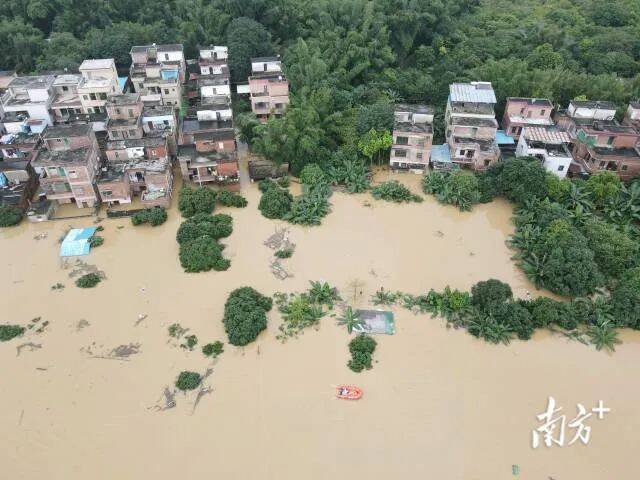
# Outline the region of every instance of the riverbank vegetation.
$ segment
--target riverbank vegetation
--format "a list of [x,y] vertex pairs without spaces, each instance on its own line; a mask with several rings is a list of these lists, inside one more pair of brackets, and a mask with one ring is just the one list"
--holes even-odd
[[238,346],[243,346],[255,340],[261,331],[266,330],[267,322],[266,313],[271,310],[273,303],[272,299],[261,294],[251,287],[241,287],[231,292],[225,304],[223,322],[230,344]]
[[[558,332],[571,339],[595,345],[598,350],[603,349],[613,351],[619,342],[617,328],[625,327],[640,328],[637,321],[632,321],[623,314],[630,307],[638,312],[637,298],[630,300],[620,295],[615,299],[610,299],[603,295],[576,298],[569,301],[559,301],[544,297],[533,299],[514,299],[510,286],[496,279],[476,283],[468,293],[447,287],[441,292],[430,290],[427,294],[414,295],[401,292],[391,292],[380,289],[372,298],[372,303],[390,305],[398,304],[416,314],[429,314],[444,318],[449,326],[465,329],[472,335],[494,344],[507,344],[515,338],[528,341],[537,329],[547,329]],[[629,281],[638,284],[640,277],[637,271]]]
[[397,181],[393,180],[391,181],[384,182],[372,188],[371,189],[372,196],[376,199],[379,199],[397,203],[410,202],[421,202],[424,200],[421,196],[414,194],[405,186]]
[[[637,299],[640,292],[634,294],[635,267],[640,266],[640,214],[640,182],[622,183],[614,172],[602,172],[591,176],[588,180],[559,178],[546,171],[539,161],[529,158],[519,158],[502,161],[480,174],[465,172],[464,177],[475,177],[476,181],[465,181],[465,202],[451,194],[458,172],[448,173],[434,172],[424,178],[425,191],[435,194],[439,202],[456,204],[462,209],[468,209],[475,203],[502,196],[514,203],[516,207],[514,220],[516,231],[508,243],[515,251],[514,259],[536,286],[570,298],[601,296],[618,318],[611,325],[637,328],[640,321]],[[624,314],[620,303],[625,302],[628,314]]]

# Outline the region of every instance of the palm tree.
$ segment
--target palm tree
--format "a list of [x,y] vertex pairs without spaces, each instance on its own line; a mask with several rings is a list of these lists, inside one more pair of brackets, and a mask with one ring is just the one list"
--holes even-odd
[[592,344],[594,344],[597,350],[602,350],[603,348],[611,352],[615,352],[615,345],[621,343],[621,341],[618,337],[618,333],[616,329],[612,327],[610,321],[605,321],[598,325],[594,325],[590,326],[587,332]]
[[360,328],[364,327],[364,322],[359,317],[353,310],[351,306],[348,306],[345,310],[342,317],[338,321],[338,325],[345,325],[349,334],[353,332],[354,328]]
[[580,206],[585,210],[591,210],[593,207],[589,194],[584,188],[574,183],[572,183],[569,191],[566,198],[565,203],[567,207],[573,210]]

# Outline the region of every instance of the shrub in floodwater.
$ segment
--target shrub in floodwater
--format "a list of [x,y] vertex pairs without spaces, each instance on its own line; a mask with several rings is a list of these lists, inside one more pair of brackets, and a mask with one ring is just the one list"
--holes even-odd
[[13,325],[5,324],[0,326],[0,341],[5,342],[17,337],[23,335],[25,331],[24,327],[17,325]]
[[398,203],[407,202],[422,202],[423,198],[421,196],[414,194],[405,186],[395,180],[384,182],[372,188],[371,192],[374,198]]
[[82,288],[91,288],[96,286],[102,280],[101,276],[95,273],[88,273],[78,278],[75,283],[77,287]]
[[260,183],[262,190],[262,185],[271,185],[263,191],[258,207],[264,217],[272,219],[282,219],[290,212],[293,199],[292,195],[288,191],[278,187],[275,183],[268,179],[268,184]]
[[372,297],[372,300],[375,305],[392,305],[396,303],[401,294],[385,290],[382,286]]
[[348,363],[348,367],[355,372],[360,372],[365,369],[372,369],[372,356],[378,343],[371,337],[365,334],[360,334],[349,343],[349,348],[352,358]]
[[147,223],[154,227],[165,223],[168,217],[167,213],[165,209],[161,207],[153,207],[134,213],[131,218],[132,224],[136,226]]
[[224,206],[231,207],[243,208],[248,205],[248,201],[240,194],[223,190],[218,192],[217,193],[217,202]]
[[215,191],[212,190],[207,187],[184,187],[179,193],[178,207],[183,217],[188,218],[198,213],[203,213],[210,214],[214,211],[217,196]]
[[451,173],[449,172],[434,172],[424,177],[423,182],[423,192],[435,195],[437,199],[440,203],[456,205],[462,211],[467,211],[471,210],[472,206],[480,201],[481,197],[479,180],[475,173],[464,170],[457,170]]
[[207,344],[207,345],[203,346],[202,351],[205,356],[215,358],[219,355],[224,352],[224,344],[219,341],[215,341],[217,342]]
[[175,383],[176,387],[180,390],[184,391],[197,389],[196,388],[201,384],[202,378],[199,373],[190,371],[182,371],[179,375]]
[[490,313],[513,297],[511,287],[507,284],[496,279],[491,279],[476,283],[471,290],[472,299],[471,303],[483,313]]
[[310,163],[305,166],[302,170],[299,178],[302,184],[310,186],[314,186],[319,184],[326,183],[327,181],[325,174],[319,165],[314,163]]
[[293,224],[310,225],[320,225],[322,220],[330,211],[330,205],[328,200],[332,192],[329,186],[325,183],[321,183],[310,186],[304,185],[304,193],[296,197],[291,204],[290,210],[283,218]]
[[332,309],[334,302],[342,300],[337,288],[332,286],[326,282],[314,281],[310,281],[311,287],[308,292],[309,297],[312,302],[322,305],[327,305],[329,309]]
[[275,297],[278,308],[284,322],[279,327],[281,334],[277,337],[284,341],[286,338],[295,336],[308,327],[317,325],[325,313],[322,309],[322,305],[312,300],[309,294],[305,293],[288,295],[283,293],[277,293]]
[[89,238],[89,245],[93,248],[99,247],[99,246],[103,245],[104,241],[104,238],[100,236],[94,235],[93,236]]
[[176,239],[178,243],[182,244],[195,239],[205,236],[210,238],[216,240],[230,236],[233,231],[232,223],[233,219],[230,215],[222,214],[211,215],[207,214],[199,213],[184,221],[180,226],[176,235]]
[[292,257],[294,250],[295,249],[288,247],[290,248],[287,248],[276,251],[274,255],[278,258],[282,259],[286,259]]
[[193,273],[208,271],[212,270],[219,271],[226,271],[230,266],[230,261],[222,256],[223,246],[210,237],[203,236],[184,242],[180,246],[179,258],[182,266],[186,272]]
[[185,343],[181,345],[181,347],[189,350],[193,350],[193,348],[197,345],[198,341],[197,336],[195,335],[189,335],[185,337]]
[[175,338],[179,338],[185,333],[186,333],[187,329],[183,328],[180,324],[176,323],[173,324],[168,327],[168,332],[171,337]]
[[267,323],[266,313],[271,310],[273,304],[272,299],[261,294],[251,287],[241,287],[231,292],[225,304],[225,308],[223,320],[225,330],[232,345],[242,346],[254,341],[262,330],[266,329]]
[[276,181],[279,186],[283,188],[288,188],[290,185],[290,180],[288,176],[286,174],[285,176],[278,178]]
[[22,220],[23,216],[23,212],[20,208],[13,206],[4,205],[0,207],[0,227],[7,227],[17,225]]

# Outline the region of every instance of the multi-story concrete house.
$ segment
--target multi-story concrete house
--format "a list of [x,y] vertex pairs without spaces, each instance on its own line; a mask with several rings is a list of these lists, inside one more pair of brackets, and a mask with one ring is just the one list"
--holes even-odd
[[569,136],[566,132],[560,131],[555,127],[540,127],[530,126],[524,128],[521,133],[516,150],[516,156],[521,157],[526,156],[539,158],[546,170],[561,178],[565,177],[573,160],[569,147],[571,140]]
[[1,104],[3,115],[2,121],[5,129],[8,133],[17,133],[23,131],[41,132],[48,125],[53,125],[53,120],[50,113],[50,108],[53,98],[53,84],[56,78],[52,75],[43,75],[41,76],[24,76],[13,78],[9,84],[8,89],[2,97]]
[[630,102],[630,103],[627,109],[623,120],[623,124],[632,126],[640,131],[640,102]]
[[13,79],[17,78],[16,72],[11,70],[12,71],[0,71],[0,96],[4,95],[8,89],[9,85]]
[[200,121],[196,119],[185,119],[181,128],[178,155],[178,159],[184,181],[198,184],[215,183],[230,186],[238,186],[239,172],[236,151],[235,133],[231,121]]
[[591,174],[605,170],[616,172],[620,178],[624,180],[632,178],[640,174],[640,152],[637,146],[640,139],[640,134],[636,128],[629,123],[622,125],[615,120],[616,108],[615,103],[604,101],[580,101],[572,100],[566,111],[558,112],[555,117],[559,129],[568,132],[572,142],[572,153],[576,162],[580,165],[582,173]]
[[186,72],[186,66],[182,44],[166,45],[154,45],[134,46],[131,50],[132,63],[130,69],[130,75],[134,91],[141,94],[143,103],[150,105],[163,105],[180,106],[182,93],[182,85],[185,80]]
[[38,187],[38,179],[31,163],[40,142],[40,134],[35,134],[21,133],[17,134],[6,134],[0,138],[0,181],[0,205],[12,205],[24,209],[28,208]]
[[83,77],[77,74],[64,74],[58,76],[53,83],[53,93],[54,97],[51,106],[51,111],[53,115],[53,119],[55,123],[66,123],[82,117],[86,113],[82,104],[78,89],[82,81]]
[[95,189],[95,181],[100,168],[100,158],[97,140],[90,124],[79,124],[77,125],[61,125],[53,127],[48,126],[42,134],[43,148],[39,149],[32,164],[39,176],[40,188],[40,194],[45,196],[49,200],[54,200],[60,203],[75,203],[79,208],[96,206],[98,199]]
[[596,121],[592,124],[577,126],[576,137],[573,141],[573,156],[580,161],[584,169],[590,174],[605,170],[616,172],[621,179],[626,180],[640,175],[640,150],[638,146],[640,139],[640,134],[634,127],[627,125],[620,125],[615,122],[600,122]]
[[177,153],[177,135],[178,125],[176,111],[172,106],[147,106],[143,108],[142,117],[142,124],[144,132],[146,136],[152,136],[156,135],[160,132],[167,140],[168,151],[170,156],[175,156]]
[[160,135],[135,139],[130,139],[108,142],[106,153],[108,161],[101,173],[98,183],[98,190],[103,201],[110,204],[130,203],[134,196],[139,196],[144,206],[168,206],[170,202],[173,188],[173,176],[166,138]]
[[199,48],[199,55],[198,64],[200,68],[200,75],[210,75],[228,73],[227,58],[228,60],[228,48],[225,46],[208,46]]
[[615,120],[616,108],[615,103],[604,101],[582,101],[572,100],[566,110],[561,110],[556,113],[554,117],[555,122],[559,129],[568,133],[572,140],[575,140],[577,133],[581,126],[586,126],[593,125],[595,121],[602,125],[607,123],[616,124]]
[[433,109],[425,105],[414,105],[400,104],[395,106],[393,136],[393,143],[390,156],[390,166],[395,169],[412,169],[425,170],[429,165],[433,136]]
[[446,139],[450,149],[450,160],[459,166],[480,170],[485,169],[499,159],[500,153],[496,140],[498,124],[495,118],[494,107],[496,103],[496,98],[491,83],[487,82],[472,82],[467,84],[463,83],[455,83],[450,86],[450,92],[445,115]]
[[105,113],[105,106],[109,95],[121,93],[116,67],[113,59],[90,59],[83,62],[79,68],[82,76],[82,80],[77,90],[85,113],[90,114]]
[[265,121],[271,116],[281,116],[289,103],[289,85],[287,80],[282,71],[281,63],[278,57],[261,57],[251,59],[252,69],[252,74],[248,80],[251,104],[253,113],[257,116],[260,121]]
[[106,125],[109,140],[132,139],[139,139],[143,137],[142,115],[143,105],[139,93],[130,93],[128,94],[122,94],[112,95],[108,97],[108,101],[105,106],[108,117]]
[[546,99],[533,98],[507,97],[502,126],[506,134],[512,137],[517,141],[524,127],[545,127],[555,125],[551,117],[553,106],[550,100]]

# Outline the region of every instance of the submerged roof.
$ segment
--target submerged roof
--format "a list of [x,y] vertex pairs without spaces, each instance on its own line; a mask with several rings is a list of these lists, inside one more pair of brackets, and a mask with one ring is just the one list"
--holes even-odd
[[89,228],[75,229],[70,230],[61,244],[60,251],[60,256],[64,257],[86,255],[89,253],[90,249],[89,239],[95,234],[97,227],[87,227]]

